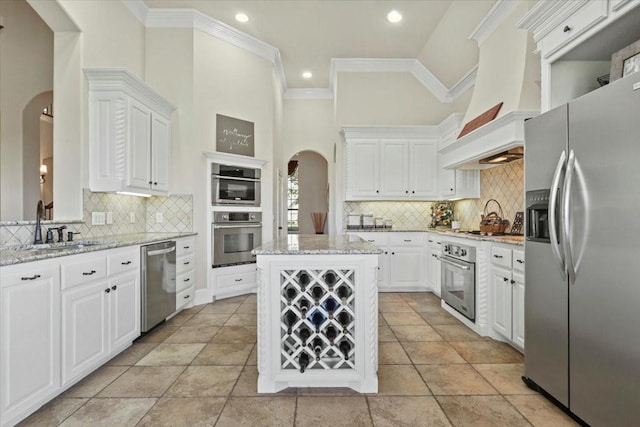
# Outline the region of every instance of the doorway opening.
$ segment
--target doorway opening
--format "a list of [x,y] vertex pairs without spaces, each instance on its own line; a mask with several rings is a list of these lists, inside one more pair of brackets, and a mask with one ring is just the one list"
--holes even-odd
[[314,151],[307,150],[296,153],[288,162],[287,193],[287,230],[289,234],[322,234],[327,232],[326,218],[328,214],[329,198],[328,171],[328,162],[323,156]]

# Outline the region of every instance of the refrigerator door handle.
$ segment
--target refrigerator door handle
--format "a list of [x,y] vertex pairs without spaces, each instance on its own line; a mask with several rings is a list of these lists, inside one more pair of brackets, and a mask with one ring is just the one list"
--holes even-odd
[[549,232],[552,251],[562,270],[566,273],[567,269],[563,255],[560,250],[560,246],[558,242],[558,230],[556,221],[557,217],[555,213],[558,203],[558,189],[560,185],[560,178],[565,164],[566,156],[566,152],[563,150],[558,161],[552,180],[549,199],[549,205],[548,209],[549,213]]
[[573,150],[571,150],[569,154],[563,192],[562,224],[563,238],[563,248],[566,267],[569,278],[569,283],[572,284],[575,282],[576,274],[575,267],[571,251],[570,240],[570,217],[571,195],[571,189],[576,163],[576,158]]

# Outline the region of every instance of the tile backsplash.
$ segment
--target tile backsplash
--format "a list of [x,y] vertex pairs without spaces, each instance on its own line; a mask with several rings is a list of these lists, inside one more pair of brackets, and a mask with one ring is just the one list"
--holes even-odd
[[[43,221],[43,235],[47,227],[53,227],[64,224],[68,225],[68,231],[75,231],[81,233],[76,239],[89,239],[112,235],[149,232],[189,232],[193,230],[193,206],[192,195],[172,195],[168,197],[154,197],[146,198],[108,193],[95,193],[85,189],[83,193],[83,221]],[[28,244],[34,243],[35,225],[16,222],[16,225],[0,225],[0,246]],[[111,212],[113,217],[113,224],[97,225],[92,225],[92,212]],[[157,214],[162,214],[162,222],[156,222]]]
[[[480,222],[480,213],[482,213],[488,200],[493,199],[497,200],[501,205],[505,219],[510,220],[510,225],[506,231],[510,231],[516,212],[524,211],[524,160],[518,160],[494,168],[482,170],[480,174],[481,186],[481,199],[469,199],[457,201],[454,208],[454,218],[460,221],[462,229],[478,230]],[[497,211],[497,206],[494,202],[488,206],[489,211]]]
[[347,218],[348,213],[367,213],[371,212],[374,216],[392,220],[394,229],[419,229],[428,227],[431,222],[431,202],[380,201],[348,201],[344,203],[343,221],[344,227],[346,230]]

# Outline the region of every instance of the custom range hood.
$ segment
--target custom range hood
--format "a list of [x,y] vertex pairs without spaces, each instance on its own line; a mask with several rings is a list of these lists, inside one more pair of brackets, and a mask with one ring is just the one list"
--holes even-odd
[[462,124],[468,124],[490,112],[489,107],[502,105],[494,119],[459,138],[441,147],[440,152],[443,167],[447,169],[485,169],[523,158],[524,149],[524,120],[538,115],[540,106],[540,57],[534,53],[535,44],[531,35],[517,28],[515,24],[528,10],[530,6],[525,2],[513,2],[501,0],[496,3],[470,37],[478,42],[479,48],[478,73],[470,102]]

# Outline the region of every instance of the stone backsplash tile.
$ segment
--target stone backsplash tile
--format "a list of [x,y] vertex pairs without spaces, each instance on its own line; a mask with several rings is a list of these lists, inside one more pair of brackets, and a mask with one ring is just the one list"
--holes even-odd
[[381,217],[385,219],[389,219],[393,221],[393,227],[397,229],[416,229],[428,227],[431,222],[431,208],[432,202],[396,201],[349,201],[344,203],[343,221],[344,227],[346,230],[347,219],[347,215],[351,213],[357,213],[362,214],[367,213],[371,213],[376,217]]
[[[524,211],[524,160],[518,160],[504,165],[481,171],[480,175],[481,185],[481,199],[468,199],[455,202],[454,218],[460,221],[462,229],[478,230],[480,222],[480,213],[483,213],[487,200],[496,199],[502,207],[504,218],[510,220],[509,232],[516,213]],[[492,202],[488,207],[490,211],[497,211],[497,205]]]
[[[85,189],[83,193],[83,220],[70,222],[45,221],[42,226],[43,232],[43,239],[46,228],[55,227],[63,224],[68,226],[67,231],[80,232],[75,238],[79,240],[92,239],[113,235],[148,232],[188,232],[193,230],[193,208],[192,195],[172,195],[168,197],[156,197],[146,198],[108,193],[95,193]],[[33,243],[35,232],[35,224],[0,225],[0,246],[21,245]],[[113,217],[113,224],[92,225],[92,212],[111,212]],[[163,223],[157,223],[155,213],[160,211],[163,215]],[[129,221],[133,212],[134,222]]]

